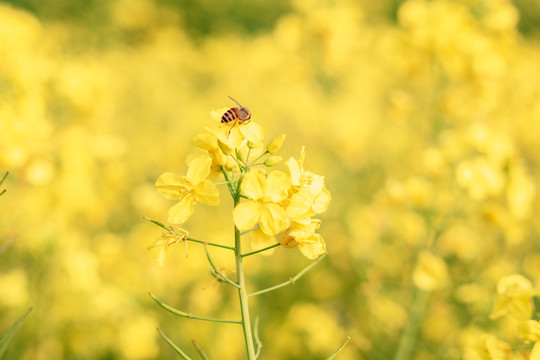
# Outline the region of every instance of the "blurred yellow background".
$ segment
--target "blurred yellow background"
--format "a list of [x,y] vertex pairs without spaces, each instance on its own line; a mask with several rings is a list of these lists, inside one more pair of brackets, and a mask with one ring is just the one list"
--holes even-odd
[[[540,165],[540,10],[537,1],[482,0],[336,1],[299,0],[218,2],[209,1],[125,0],[72,2],[65,0],[0,2],[0,172],[11,172],[2,187],[9,191],[1,197],[0,246],[17,237],[0,258],[0,334],[31,306],[35,307],[10,345],[6,358],[30,360],[69,359],[173,359],[178,358],[154,330],[158,326],[195,357],[191,340],[195,338],[211,359],[243,359],[244,345],[239,327],[177,318],[157,307],[147,291],[177,308],[203,316],[238,317],[235,290],[212,281],[202,247],[193,244],[171,248],[164,268],[156,266],[156,251],[146,251],[162,231],[141,217],[165,221],[170,203],[158,194],[153,184],[162,171],[185,173],[185,157],[194,147],[191,139],[212,122],[208,111],[232,105],[230,95],[249,108],[269,140],[284,132],[288,138],[279,155],[299,157],[301,146],[306,145],[306,169],[324,175],[333,200],[320,228],[330,255],[295,285],[253,299],[252,314],[261,316],[262,359],[322,359],[330,354],[350,335],[353,339],[337,359],[392,359],[400,350],[405,359],[461,359],[465,346],[481,332],[490,332],[512,344],[518,343],[514,328],[503,320],[489,320],[496,295],[495,284],[504,275],[520,273],[540,287],[540,257],[537,188]],[[297,252],[279,247],[271,257],[249,257],[245,267],[253,290],[285,281],[310,262]],[[223,196],[220,208],[200,206],[188,226],[193,238],[232,243],[231,202]],[[216,251],[214,255],[221,265],[233,269],[233,260]],[[526,351],[515,351],[514,359],[527,359]]]

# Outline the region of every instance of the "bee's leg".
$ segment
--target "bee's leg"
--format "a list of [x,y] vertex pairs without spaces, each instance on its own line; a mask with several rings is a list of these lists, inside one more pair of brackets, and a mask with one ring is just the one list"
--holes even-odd
[[230,128],[228,132],[228,134],[227,136],[228,138],[232,130],[237,123],[238,119],[235,119],[234,123],[233,124]]

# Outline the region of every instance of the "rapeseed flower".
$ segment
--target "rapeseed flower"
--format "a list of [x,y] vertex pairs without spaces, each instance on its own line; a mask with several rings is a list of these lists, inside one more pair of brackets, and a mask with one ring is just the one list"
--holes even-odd
[[523,322],[518,325],[518,332],[519,336],[527,342],[540,342],[540,322],[535,320],[528,320]]
[[163,233],[161,238],[159,239],[152,245],[149,247],[152,248],[159,247],[159,251],[158,255],[157,262],[159,266],[163,266],[166,256],[168,248],[180,242],[185,242],[186,246],[186,258],[187,256],[187,244],[186,240],[189,235],[187,231],[183,229],[177,227],[173,227],[174,231],[171,231]]
[[288,191],[291,185],[291,180],[284,172],[278,171],[273,171],[267,174],[260,170],[252,170],[245,174],[244,178],[241,185],[241,194],[247,197],[248,201],[238,204],[233,211],[233,221],[240,231],[244,231],[252,228],[258,224],[262,231],[267,235],[275,235],[285,229],[290,224],[284,208],[279,204],[288,197]]
[[237,163],[227,154],[224,153],[219,145],[218,139],[214,131],[207,128],[206,132],[199,134],[193,138],[195,145],[201,149],[207,151],[209,156],[213,159],[211,169],[214,171],[221,171],[221,166],[225,167],[225,169],[231,169],[237,167]]
[[326,188],[324,184],[324,177],[313,173],[304,169],[305,149],[306,148],[302,147],[300,158],[298,161],[292,157],[286,162],[291,177],[292,189],[291,195],[288,200],[287,209],[287,215],[292,219],[298,220],[303,219],[304,222],[308,222],[311,216],[325,212],[331,199],[330,193]]
[[448,278],[447,268],[446,264],[442,258],[438,257],[427,251],[423,251],[419,254],[416,266],[413,272],[413,281],[416,286],[425,291],[431,291],[440,288],[447,284]]
[[320,227],[321,221],[317,219],[310,219],[309,223],[301,222],[297,222],[293,221],[293,226],[289,227],[282,235],[281,241],[281,245],[287,248],[293,248],[298,246],[301,253],[309,259],[315,259],[326,252],[326,244],[321,235],[314,232]]
[[507,314],[516,319],[522,321],[530,319],[532,312],[532,297],[537,295],[538,291],[534,289],[531,282],[520,274],[511,274],[500,279],[497,285],[498,300],[494,307],[490,318],[497,318]]
[[180,200],[177,204],[170,208],[168,222],[175,224],[183,224],[193,213],[195,204],[199,202],[214,206],[219,205],[219,191],[211,181],[207,179],[211,171],[212,158],[206,154],[202,154],[192,159],[189,164],[186,176],[181,176],[168,172],[163,173],[156,182],[156,186],[159,192],[166,198],[172,200]]
[[215,134],[219,142],[221,149],[226,148],[225,152],[230,152],[234,149],[239,148],[242,142],[246,141],[255,144],[261,143],[264,136],[264,131],[260,125],[252,121],[242,123],[233,121],[229,123],[221,124],[222,115],[230,108],[222,108],[220,109],[211,111],[211,117],[221,125],[216,130],[212,130]]
[[472,341],[465,349],[464,356],[464,360],[499,360],[508,359],[511,352],[511,348],[509,344],[499,339],[492,335],[487,334],[483,334]]

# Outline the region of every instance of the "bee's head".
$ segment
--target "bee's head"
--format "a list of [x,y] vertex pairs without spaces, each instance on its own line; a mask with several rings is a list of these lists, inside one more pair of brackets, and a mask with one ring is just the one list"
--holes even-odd
[[251,113],[249,109],[245,107],[239,107],[239,118],[244,122],[249,121],[251,118]]

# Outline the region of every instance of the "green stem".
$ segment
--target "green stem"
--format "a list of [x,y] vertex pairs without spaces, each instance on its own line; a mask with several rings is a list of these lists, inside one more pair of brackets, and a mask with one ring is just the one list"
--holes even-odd
[[192,360],[189,356],[182,351],[173,341],[164,334],[162,330],[158,327],[157,330],[159,333],[163,338],[175,351],[178,354],[185,360]]
[[5,334],[0,337],[0,358],[2,358],[5,353],[10,342],[13,336],[18,329],[19,329],[23,322],[29,314],[33,309],[33,307],[31,307],[13,324]]
[[242,322],[237,320],[233,320],[219,319],[202,317],[198,316],[178,310],[169,305],[164,303],[156,298],[152,293],[148,293],[156,302],[160,306],[166,310],[174,314],[179,316],[184,317],[191,319],[201,320],[205,321],[216,322],[236,324],[242,324]]
[[[243,258],[241,252],[241,237],[239,229],[235,226],[234,228],[235,240],[235,252],[236,270],[238,279],[237,280],[240,305],[242,320],[242,324],[248,359],[249,360],[255,360],[256,358],[252,332],[250,320],[250,316],[248,302],[248,297],[246,288],[246,284],[243,267]],[[240,190],[242,179],[240,176],[235,192],[234,203],[235,208],[239,204],[240,198]]]
[[192,342],[196,349],[199,353],[203,360],[209,360],[205,353],[204,352],[199,346],[195,340],[192,340]]
[[229,279],[229,278],[222,274],[222,271],[217,267],[210,254],[208,250],[208,248],[205,243],[204,247],[207,257],[207,259],[213,270],[213,276],[219,281],[223,281],[228,283],[238,288],[239,287],[237,283]]
[[221,169],[225,179],[227,183],[227,186],[232,197],[235,198],[235,192],[233,187],[233,183],[231,182],[229,178],[226,170],[224,166],[221,166]]
[[417,288],[415,292],[412,306],[410,308],[408,321],[402,334],[400,341],[394,360],[407,360],[411,359],[416,345],[418,333],[427,307],[430,296],[430,292],[425,291]]
[[254,323],[254,336],[256,347],[256,358],[258,358],[259,357],[262,346],[263,346],[259,336],[259,317],[257,316]]
[[336,358],[337,356],[343,349],[348,343],[351,339],[351,338],[352,337],[348,336],[342,345],[329,357],[325,360],[332,360]]
[[281,245],[280,243],[275,243],[277,244],[274,244],[265,248],[260,249],[255,251],[250,252],[242,255],[242,257],[245,257],[257,254],[271,249],[277,247]]
[[[217,247],[233,251],[236,249],[234,247],[218,244],[195,239],[189,237],[184,240],[207,245]],[[155,224],[168,231],[170,231],[174,233],[179,236],[181,236],[181,234],[177,233],[173,228],[169,227],[162,223],[156,220],[151,219],[145,216],[144,219],[149,221]]]
[[270,153],[267,151],[266,151],[260,155],[255,159],[253,160],[254,162],[260,159],[264,156]]
[[326,255],[327,254],[324,254],[320,256],[314,261],[299,272],[293,277],[289,279],[289,280],[277,285],[249,294],[248,297],[250,297],[258,295],[278,289],[288,285],[293,284],[301,277],[310,270],[322,260]]

